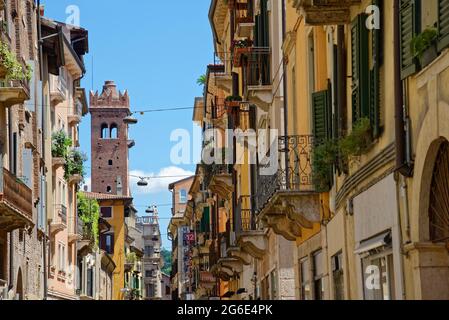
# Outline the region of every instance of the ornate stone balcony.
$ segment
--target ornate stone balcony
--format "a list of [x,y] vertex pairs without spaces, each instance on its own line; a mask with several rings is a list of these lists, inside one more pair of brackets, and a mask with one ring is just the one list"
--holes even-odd
[[328,25],[345,24],[350,22],[350,6],[360,4],[361,0],[293,0],[293,6],[304,16],[306,24],[313,25]]
[[257,186],[257,211],[261,222],[266,226],[272,228],[275,233],[284,236],[287,240],[294,241],[302,235],[302,229],[309,229],[313,228],[313,224],[320,222],[320,202],[319,193],[315,188],[312,176],[311,153],[313,146],[313,137],[309,136],[288,136],[279,138],[279,158],[280,162],[287,160],[288,167],[279,169],[274,175],[261,175],[259,171]]
[[33,227],[33,213],[32,209],[33,205],[32,200],[32,190],[7,170],[5,168],[0,175],[0,230],[10,232],[16,229]]
[[232,195],[234,188],[232,181],[231,169],[230,165],[224,164],[212,164],[207,166],[205,180],[208,187],[212,192],[218,194],[221,198],[225,199],[229,199]]
[[24,80],[12,80],[10,81],[0,81],[0,104],[4,107],[9,107],[18,104],[22,104],[26,101],[30,99],[30,92],[29,85],[28,81]]

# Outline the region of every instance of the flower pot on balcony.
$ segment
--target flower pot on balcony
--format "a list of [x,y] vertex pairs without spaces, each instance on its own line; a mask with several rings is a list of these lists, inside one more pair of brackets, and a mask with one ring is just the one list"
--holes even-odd
[[425,50],[420,59],[421,68],[424,68],[434,61],[438,56],[438,53],[436,44],[434,44]]

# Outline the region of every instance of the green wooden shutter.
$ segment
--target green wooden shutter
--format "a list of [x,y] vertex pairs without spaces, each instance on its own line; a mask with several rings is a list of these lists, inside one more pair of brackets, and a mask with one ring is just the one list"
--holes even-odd
[[438,49],[441,53],[445,48],[449,47],[449,0],[439,0],[438,7],[438,16],[439,38]]
[[418,35],[420,28],[420,0],[400,0],[400,28],[401,62],[401,78],[404,79],[413,74],[418,70],[418,65],[411,52],[411,42],[414,36]]
[[352,119],[354,123],[363,117],[369,117],[370,110],[369,103],[369,80],[370,76],[369,69],[369,41],[368,30],[366,27],[366,15],[361,13],[352,23],[351,31],[352,45]]
[[329,91],[327,90],[312,93],[312,101],[313,123],[313,133],[317,144],[322,143],[331,137],[331,117],[329,117]]

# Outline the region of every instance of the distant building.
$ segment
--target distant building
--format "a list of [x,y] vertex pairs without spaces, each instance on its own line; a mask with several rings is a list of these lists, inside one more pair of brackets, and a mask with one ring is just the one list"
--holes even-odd
[[168,275],[164,273],[162,273],[161,290],[162,288],[162,300],[172,300],[171,292],[171,288],[170,275]]
[[147,208],[146,212],[149,216],[138,217],[136,227],[142,231],[143,237],[144,254],[143,259],[143,279],[145,291],[145,296],[143,297],[147,300],[158,300],[163,299],[164,292],[161,285],[162,281],[162,274],[161,269],[163,266],[163,260],[161,254],[161,237],[157,207]]
[[172,299],[177,300],[181,299],[186,300],[191,297],[193,292],[192,285],[191,262],[189,241],[191,233],[190,227],[188,226],[185,214],[189,198],[188,193],[194,178],[194,176],[169,184],[169,189],[172,193],[172,218],[168,228],[169,238],[172,242],[172,266],[171,279]]

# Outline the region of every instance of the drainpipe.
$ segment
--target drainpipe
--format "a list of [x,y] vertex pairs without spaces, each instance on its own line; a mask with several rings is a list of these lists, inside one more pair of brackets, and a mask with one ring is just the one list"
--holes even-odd
[[411,177],[413,170],[406,158],[406,125],[404,119],[404,106],[403,85],[401,77],[401,67],[398,61],[401,61],[400,42],[400,23],[399,19],[400,13],[399,1],[394,1],[394,53],[395,67],[394,85],[395,107],[395,125],[396,147],[396,170],[402,175],[406,177]]
[[[9,266],[9,290],[13,289],[14,285],[14,244],[13,246],[14,238],[13,232],[12,230],[9,234]],[[11,110],[9,107],[7,110],[7,121],[8,135],[7,139],[9,139],[10,158],[11,160],[11,154],[12,144],[11,133],[12,129],[11,122]],[[9,168],[11,171],[11,164],[12,164],[10,160]]]
[[[38,44],[39,52],[39,60],[40,78],[43,84],[44,78],[44,73],[43,66],[44,60],[43,53],[42,44],[41,40],[42,36],[41,13],[40,8],[41,7],[40,0],[38,0],[36,9],[37,19]],[[43,268],[44,272],[43,277],[44,277],[43,282],[44,289],[43,300],[47,300],[48,296],[48,291],[47,258],[47,235],[44,231],[43,242]],[[40,102],[42,106],[42,112],[41,116],[42,130],[41,137],[43,142],[42,145],[42,154],[45,155],[46,148],[45,147],[45,132],[46,134],[45,126],[46,122],[44,109],[45,107],[44,86],[42,85],[42,91],[41,97],[42,97]]]
[[[288,76],[286,71],[287,67],[287,61],[283,58],[283,98],[284,120],[284,136],[287,137],[288,135],[288,98],[287,91],[288,87],[287,86]],[[285,40],[286,34],[286,5],[285,0],[282,0],[282,29],[283,41]],[[289,187],[289,166],[288,149],[285,153],[285,167],[287,187]],[[286,145],[286,149],[289,147]],[[287,143],[287,141],[284,142]],[[283,51],[282,54],[283,56]]]

